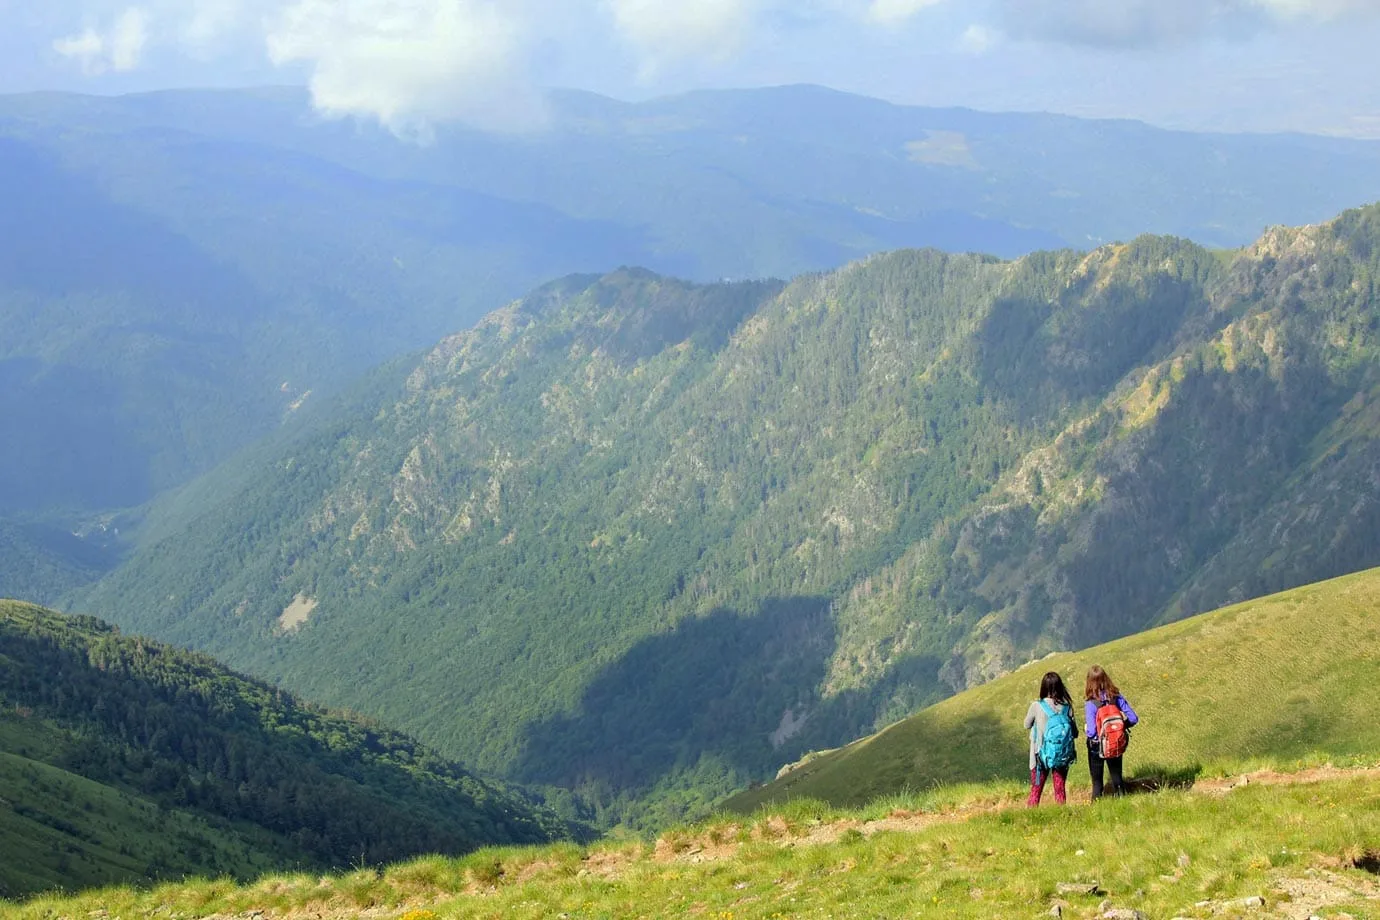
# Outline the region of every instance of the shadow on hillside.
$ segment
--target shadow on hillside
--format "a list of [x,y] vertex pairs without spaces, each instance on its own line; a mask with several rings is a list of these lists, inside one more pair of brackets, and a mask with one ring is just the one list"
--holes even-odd
[[1025,778],[1028,751],[1025,734],[989,712],[973,712],[957,722],[938,721],[931,712],[923,712],[841,758],[826,756],[805,762],[759,793],[752,790],[729,801],[728,808],[745,812],[767,802],[780,803],[795,798],[818,798],[843,807],[860,807],[878,799],[907,794],[920,794],[945,787]]
[[1167,274],[1148,274],[1131,284],[1119,279],[1053,302],[1042,296],[1015,296],[998,299],[984,320],[977,337],[982,383],[1010,402],[1024,422],[1055,415],[1070,404],[1101,396],[1134,367],[1157,359],[1174,341],[1183,323],[1206,312],[1207,302],[1200,283],[1179,280]]
[[1202,765],[1196,763],[1186,766],[1166,767],[1156,764],[1146,764],[1135,769],[1134,775],[1126,777],[1125,784],[1127,793],[1135,794],[1161,791],[1167,789],[1188,789],[1194,785],[1202,771]]
[[673,771],[695,768],[703,757],[737,770],[757,772],[798,752],[773,746],[772,736],[791,724],[784,714],[812,709],[836,642],[826,597],[795,597],[766,600],[754,616],[724,609],[679,623],[669,631],[646,638],[609,666],[589,685],[576,712],[554,717],[529,727],[513,777],[525,782],[604,790],[645,790]]

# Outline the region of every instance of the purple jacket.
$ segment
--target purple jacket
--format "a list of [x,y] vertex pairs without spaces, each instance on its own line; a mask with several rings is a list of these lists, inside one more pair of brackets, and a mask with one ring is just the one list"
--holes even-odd
[[[1096,711],[1103,704],[1090,700],[1085,703],[1085,714],[1086,738],[1093,739],[1097,737]],[[1124,716],[1128,727],[1138,724],[1138,717],[1124,696],[1118,695],[1116,701]]]

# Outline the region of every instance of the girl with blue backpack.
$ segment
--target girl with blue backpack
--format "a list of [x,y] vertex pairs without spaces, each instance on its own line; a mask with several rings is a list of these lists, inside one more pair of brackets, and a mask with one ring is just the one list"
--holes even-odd
[[1050,671],[1042,679],[1039,692],[1040,698],[1031,704],[1024,720],[1024,727],[1030,731],[1030,761],[1031,788],[1027,804],[1031,808],[1039,804],[1047,780],[1052,774],[1055,800],[1060,804],[1066,803],[1066,781],[1069,768],[1076,759],[1076,739],[1078,732],[1073,717],[1073,708],[1071,698],[1059,674]]

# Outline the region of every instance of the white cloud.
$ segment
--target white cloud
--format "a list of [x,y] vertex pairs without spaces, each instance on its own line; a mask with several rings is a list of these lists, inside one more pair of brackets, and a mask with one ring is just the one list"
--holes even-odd
[[[1380,14],[1380,0],[994,0],[991,6],[991,22],[975,24],[961,42],[971,47],[975,35],[995,38],[1000,32],[1018,38],[1062,43],[1124,47],[1146,47],[1193,41],[1213,36],[1238,35],[1289,24],[1323,23],[1350,16]],[[907,21],[923,10],[942,4],[956,6],[959,0],[872,0],[870,19],[887,25]]]
[[109,51],[111,67],[118,72],[127,72],[136,69],[140,64],[148,38],[148,16],[141,8],[130,8],[120,15],[113,27],[109,39]]
[[634,44],[642,58],[644,69],[654,70],[665,64],[697,58],[720,62],[735,53],[769,7],[766,0],[607,0],[618,33]]
[[897,24],[910,19],[922,11],[940,4],[945,0],[871,0],[867,9],[867,17],[874,22],[885,24]]
[[84,32],[61,38],[53,42],[52,48],[61,56],[78,62],[87,74],[97,74],[104,71],[105,51],[105,39],[92,28],[87,28]]
[[[305,70],[315,105],[326,116],[374,118],[401,135],[425,131],[435,122],[458,121],[488,128],[521,128],[540,123],[542,112],[533,55],[572,61],[603,53],[653,85],[666,84],[668,75],[721,73],[765,35],[771,42],[802,23],[898,25],[943,0],[142,0],[141,7],[121,9],[130,0],[80,0],[92,26],[57,40],[52,46],[92,75],[134,69],[155,40],[160,51],[199,61],[255,57],[269,65]],[[150,20],[159,24],[157,35],[149,35]]]
[[966,29],[959,40],[959,49],[970,54],[984,54],[1000,41],[1000,36],[989,27],[979,24],[973,24]]
[[310,88],[317,109],[330,116],[372,116],[397,133],[425,132],[432,122],[458,120],[489,128],[523,128],[540,120],[540,98],[525,76],[526,21],[512,14],[512,6],[477,0],[295,0],[271,22],[266,38],[269,56],[276,65],[305,64],[311,69]]
[[79,33],[58,39],[51,44],[59,55],[78,62],[84,73],[98,75],[109,71],[128,72],[139,68],[148,39],[148,15],[142,8],[130,7],[120,13],[105,33],[91,26]]
[[[1010,39],[1104,47],[1157,47],[1273,29],[1283,30],[1380,13],[1380,0],[619,0],[617,0],[26,0],[44,23],[53,49],[90,75],[135,70],[156,50],[160,61],[235,62],[247,72],[285,66],[307,74],[315,103],[327,115],[373,118],[404,135],[447,120],[487,127],[524,127],[540,121],[538,79],[579,83],[579,74],[594,69],[607,86],[639,76],[655,89],[722,80],[756,58],[799,56],[790,78],[802,78],[806,58],[791,48],[831,48],[824,35],[841,44],[865,40],[868,26],[889,43],[983,53]],[[915,29],[920,22],[938,27],[933,36]],[[65,8],[76,7],[81,18],[67,23]]]

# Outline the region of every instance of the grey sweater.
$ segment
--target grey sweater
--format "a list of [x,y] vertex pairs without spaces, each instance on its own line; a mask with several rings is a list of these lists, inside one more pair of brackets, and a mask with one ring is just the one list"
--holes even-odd
[[[1037,755],[1042,743],[1048,717],[1039,700],[1031,703],[1024,721],[1024,726],[1030,733],[1029,770],[1036,770]],[[1046,698],[1044,702],[1057,711],[1062,704],[1058,703],[1051,699]],[[1074,724],[1075,735],[1077,732],[1076,718]],[[1072,719],[1072,706],[1069,713]]]

